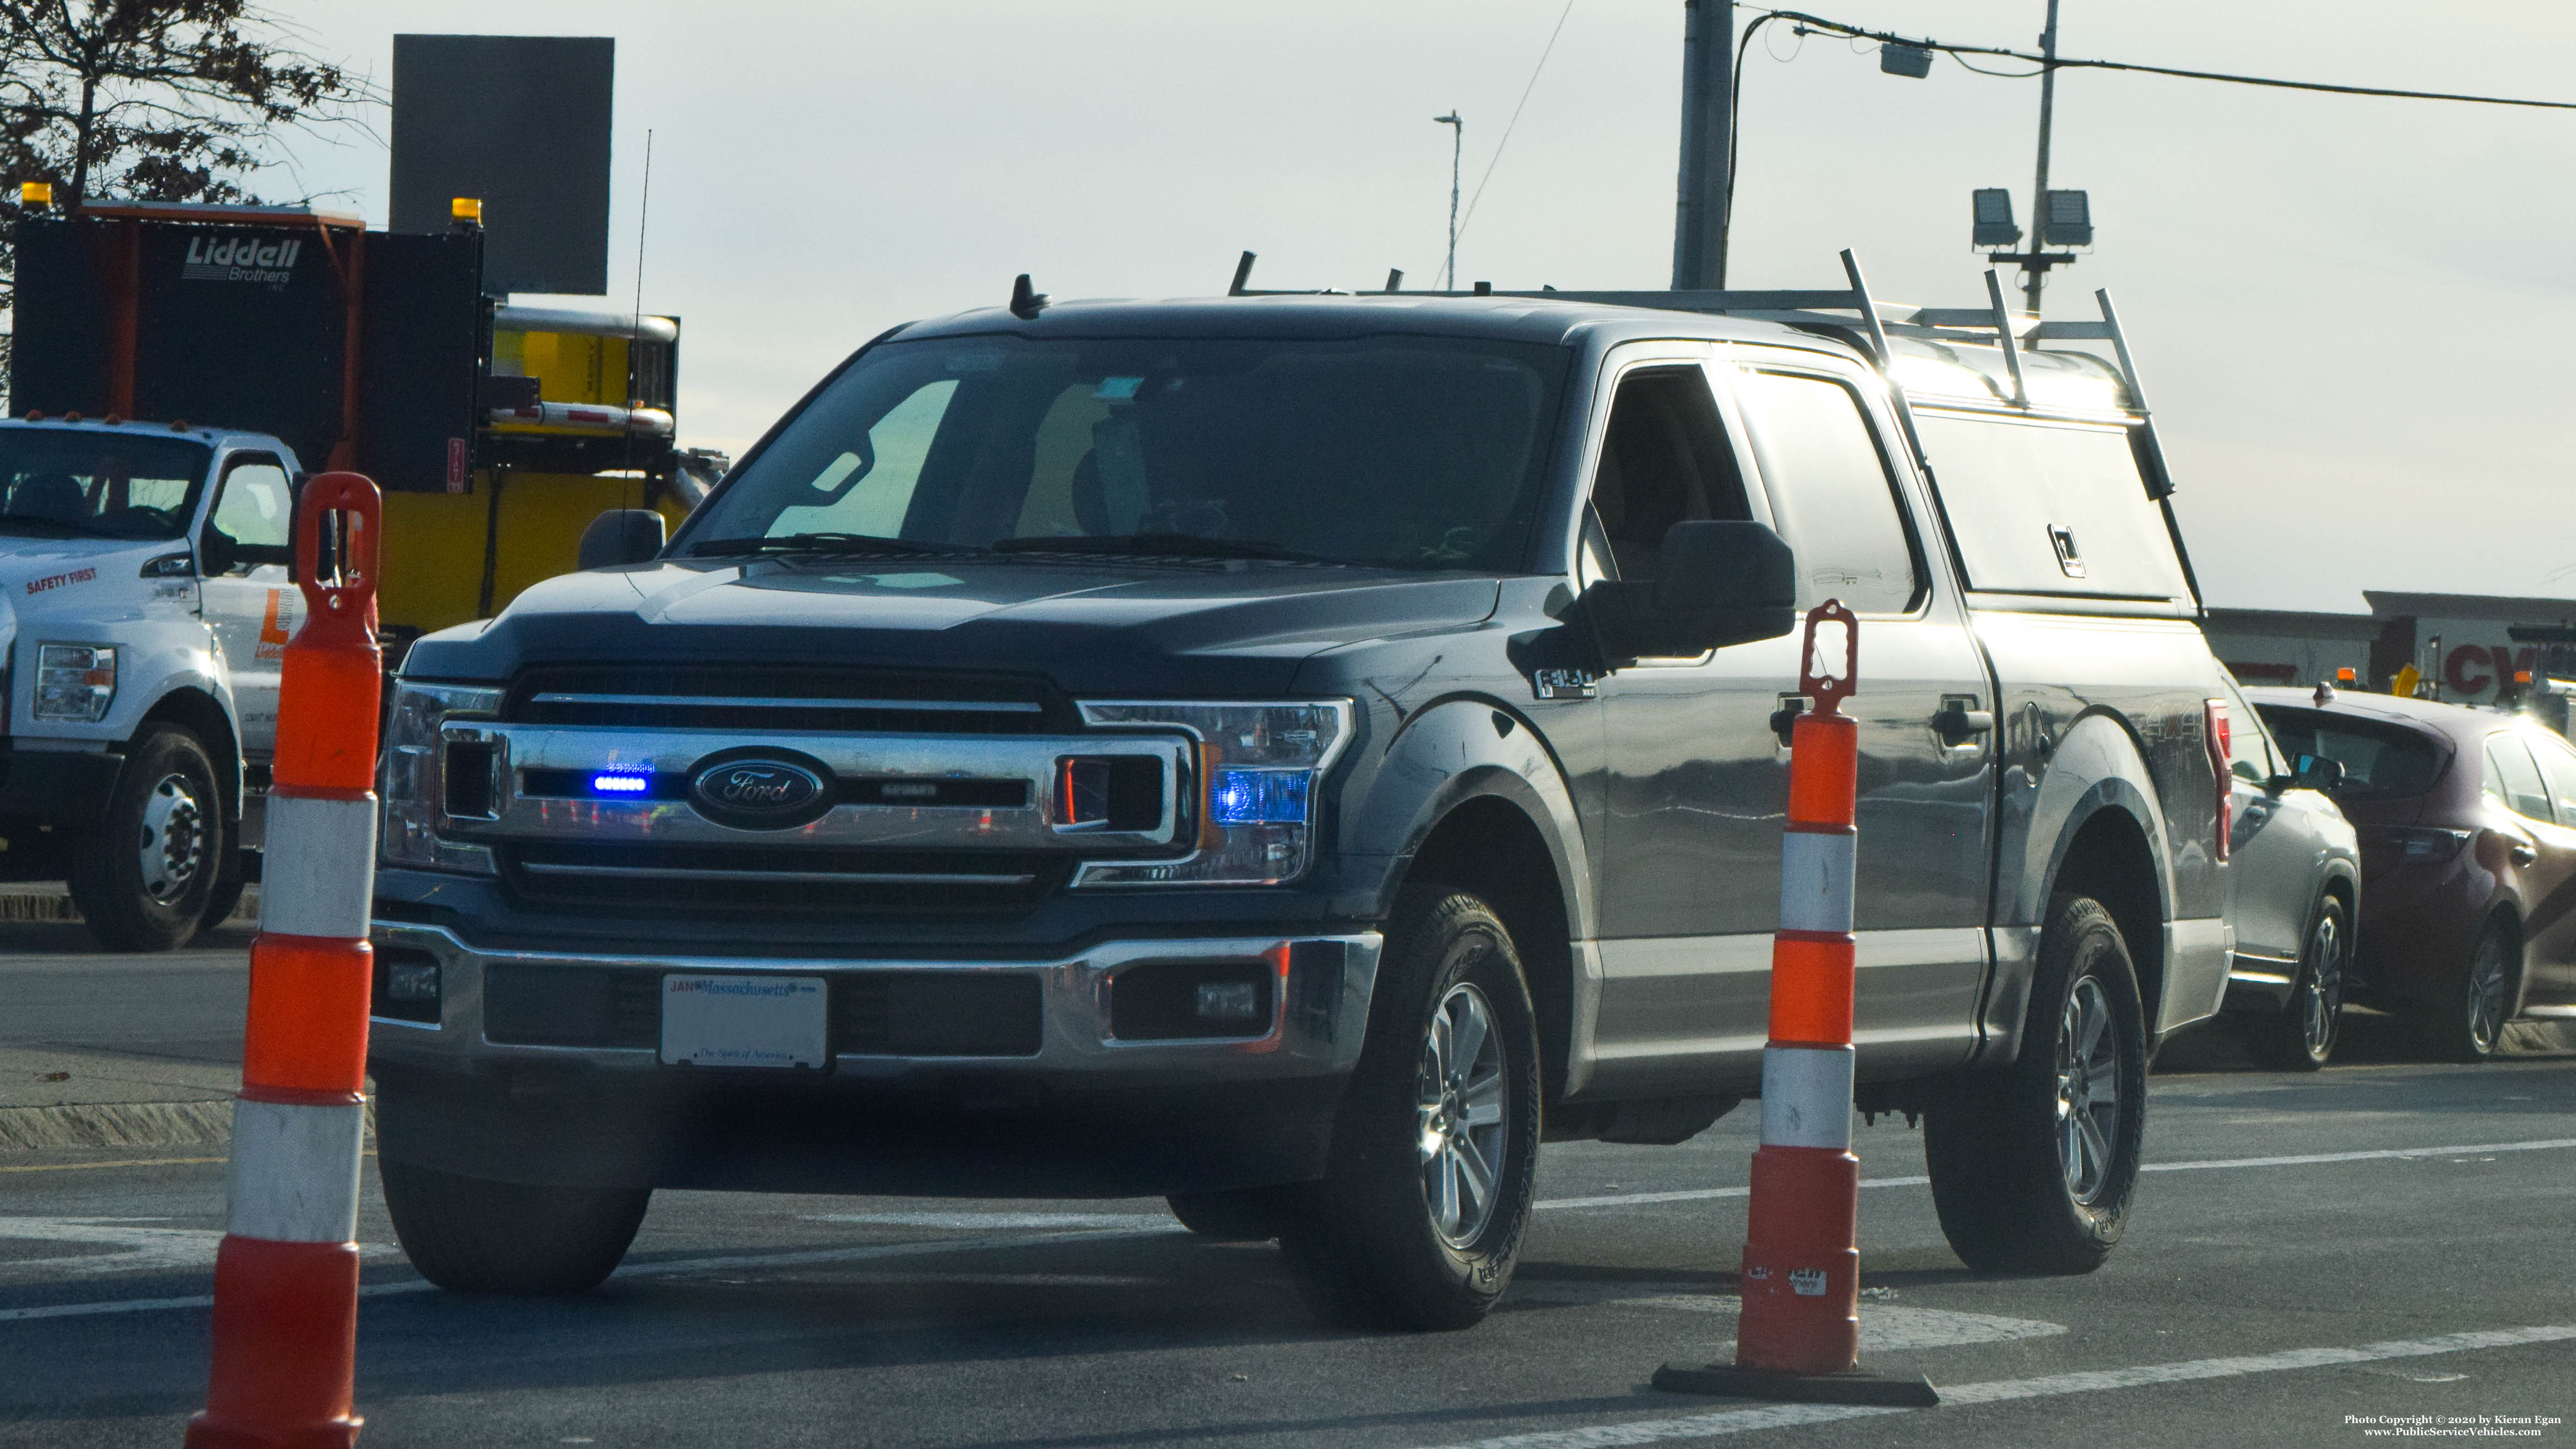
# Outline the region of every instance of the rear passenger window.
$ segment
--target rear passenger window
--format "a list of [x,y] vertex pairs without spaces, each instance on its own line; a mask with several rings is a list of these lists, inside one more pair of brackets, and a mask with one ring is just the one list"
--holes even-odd
[[1739,393],[1782,535],[1794,550],[1801,579],[1798,606],[1803,609],[1836,597],[1859,613],[1899,613],[1910,609],[1917,589],[1914,555],[1889,474],[1856,395],[1840,382],[1814,376],[1749,370],[1740,376]]
[[2547,789],[2528,748],[2520,739],[2507,733],[2490,736],[2486,749],[2488,768],[2487,793],[2501,801],[2514,814],[2546,823],[2554,819]]
[[2550,736],[2537,734],[2530,741],[2552,796],[2557,824],[2576,829],[2576,750]]
[[1972,589],[2001,592],[2155,599],[2185,598],[2190,591],[2162,511],[2148,495],[2126,428],[2040,423],[1925,410],[1915,415],[1946,515]]

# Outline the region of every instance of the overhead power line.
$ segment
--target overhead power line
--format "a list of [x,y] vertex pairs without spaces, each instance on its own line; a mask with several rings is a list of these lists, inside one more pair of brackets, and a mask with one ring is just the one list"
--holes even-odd
[[1761,11],[1752,28],[1777,18],[1827,34],[1911,46],[1950,54],[1955,59],[1971,55],[2013,59],[2061,69],[2091,69],[2130,72],[2270,88],[2362,96],[2443,101],[2528,108],[2576,110],[2575,102],[2314,82],[2095,59],[2050,58],[2007,48],[1959,45],[1871,30],[1797,11]]
[[1568,0],[1539,57],[1523,93],[1513,111],[1478,186],[1470,200],[1459,230],[1461,237],[1472,218],[1481,196],[1521,115],[1574,6],[1574,0]]

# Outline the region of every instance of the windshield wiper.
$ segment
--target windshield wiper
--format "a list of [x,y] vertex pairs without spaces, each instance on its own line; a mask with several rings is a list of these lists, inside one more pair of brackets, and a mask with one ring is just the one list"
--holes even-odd
[[991,548],[998,553],[1046,552],[1051,553],[1135,556],[1237,558],[1333,564],[1342,564],[1346,561],[1254,541],[1219,539],[1169,532],[1114,536],[1058,536],[1013,538],[997,541]]
[[926,544],[886,537],[840,532],[809,532],[773,537],[744,537],[711,539],[691,545],[690,556],[743,556],[778,553],[917,555],[981,551],[960,545]]

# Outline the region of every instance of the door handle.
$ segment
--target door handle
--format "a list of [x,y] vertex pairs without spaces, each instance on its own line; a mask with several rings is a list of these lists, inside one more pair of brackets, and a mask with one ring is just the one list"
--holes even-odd
[[1930,718],[1931,727],[1947,747],[1957,748],[1969,744],[1975,737],[1990,733],[1994,727],[1994,715],[1989,711],[1977,708],[1978,701],[1975,696],[1948,696],[1943,699],[1941,708]]

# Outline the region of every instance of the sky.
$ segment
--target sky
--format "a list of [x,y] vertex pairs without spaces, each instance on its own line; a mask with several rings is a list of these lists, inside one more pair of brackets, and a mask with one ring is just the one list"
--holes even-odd
[[[679,413],[683,443],[740,450],[846,353],[895,322],[1003,302],[1018,271],[1058,298],[1221,292],[1242,249],[1260,253],[1255,285],[1377,287],[1390,266],[1433,285],[1445,242],[1453,136],[1433,115],[1463,115],[1465,189],[1478,199],[1459,246],[1459,277],[1503,287],[1659,287],[1669,281],[1682,57],[1679,0],[1315,0],[1261,7],[1174,0],[885,4],[878,0],[516,0],[272,0],[311,52],[388,82],[396,32],[606,35],[618,40],[610,287],[622,306],[634,294],[641,222],[644,306],[685,318]],[[2362,588],[2576,597],[2576,187],[2576,112],[2353,98],[2079,70],[2058,80],[2052,185],[2090,191],[2097,246],[2051,282],[2047,316],[2092,317],[2095,287],[2117,299],[2180,487],[2175,502],[2211,605],[2363,611]],[[1743,287],[1841,286],[1837,251],[1856,247],[1879,296],[1935,306],[1982,305],[1984,262],[1969,246],[1969,191],[2009,185],[2028,224],[2039,83],[1974,75],[1945,59],[1922,81],[1881,74],[1874,50],[1772,24],[1746,61],[1730,282]],[[2060,54],[2348,83],[2576,100],[2576,6],[2505,0],[2458,19],[2445,7],[2328,0],[2064,0]],[[1808,0],[1818,15],[1953,42],[2035,48],[2046,0]],[[344,135],[293,139],[265,194],[328,193],[383,223],[387,161],[380,144]],[[646,131],[652,132],[651,214],[639,219]]]

